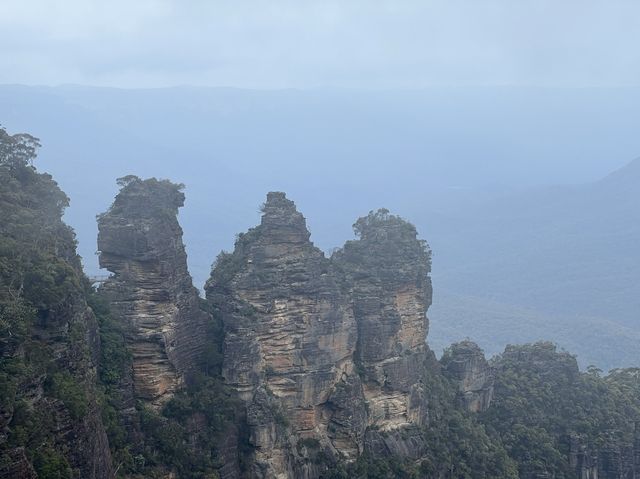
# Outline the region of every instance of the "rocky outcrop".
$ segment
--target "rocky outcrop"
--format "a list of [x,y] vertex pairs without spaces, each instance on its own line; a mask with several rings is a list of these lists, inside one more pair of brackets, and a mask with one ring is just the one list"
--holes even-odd
[[[425,358],[427,326],[426,311],[431,301],[430,267],[429,254],[424,243],[417,240],[415,228],[398,218],[381,211],[356,223],[361,239],[349,243],[330,260],[311,243],[305,220],[283,193],[268,193],[260,225],[239,236],[232,254],[223,253],[218,259],[206,287],[207,297],[223,318],[225,334],[223,376],[237,390],[247,406],[247,420],[251,430],[251,443],[255,450],[254,477],[317,477],[326,465],[338,459],[355,460],[369,443],[391,454],[419,457],[419,447],[408,446],[407,431],[428,422],[425,393],[421,380]],[[389,434],[406,428],[402,435]]]
[[330,456],[356,457],[360,451],[365,422],[361,386],[353,360],[357,337],[355,321],[350,305],[332,274],[330,261],[311,242],[304,218],[283,193],[273,192],[268,195],[260,225],[238,238],[234,253],[219,256],[206,287],[207,297],[221,314],[225,331],[223,375],[227,382],[235,387],[246,404],[251,444],[255,450],[254,477],[316,477],[319,465],[305,459],[321,451]]
[[466,409],[471,412],[480,412],[485,411],[489,408],[493,395],[493,371],[479,346],[471,341],[467,340],[454,344],[446,350],[441,360],[444,374],[458,386],[458,402]]
[[640,464],[637,459],[640,452],[636,430],[635,445],[630,447],[613,434],[604,444],[597,448],[590,444],[587,439],[577,434],[571,434],[568,439],[569,447],[569,465],[579,479],[636,479],[640,477]]
[[418,240],[415,227],[385,210],[378,210],[357,221],[353,227],[359,239],[347,242],[342,250],[335,253],[332,258],[348,291],[358,329],[358,338],[355,359],[362,373],[363,390],[368,408],[368,425],[375,431],[387,432],[403,428],[425,425],[428,421],[426,392],[422,381],[427,351],[426,338],[428,331],[427,311],[432,299],[432,288],[430,278],[430,252],[425,242]]
[[29,163],[34,159],[37,140],[27,135],[9,136],[0,128],[0,277],[0,478],[73,477],[92,479],[111,479],[113,475],[110,450],[98,401],[97,372],[100,344],[97,320],[87,301],[89,288],[76,252],[74,233],[61,219],[69,200],[49,175],[38,173]]
[[185,248],[182,242],[182,231],[177,220],[177,212],[184,202],[181,186],[155,179],[143,180],[136,177],[127,177],[120,180],[122,188],[110,209],[98,218],[99,233],[98,242],[100,265],[114,274],[100,288],[101,294],[108,298],[112,310],[123,323],[128,348],[132,356],[133,382],[135,397],[156,408],[165,402],[180,388],[189,372],[196,367],[204,346],[206,323],[210,317],[199,308],[199,298],[187,269]]

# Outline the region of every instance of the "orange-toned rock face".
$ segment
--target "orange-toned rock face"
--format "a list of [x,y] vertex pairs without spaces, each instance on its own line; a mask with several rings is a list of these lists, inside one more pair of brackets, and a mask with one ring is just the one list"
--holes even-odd
[[[271,470],[276,477],[287,477],[293,465],[296,441],[302,438],[314,438],[324,448],[337,452],[330,426],[333,416],[331,400],[336,398],[336,388],[355,375],[353,357],[356,345],[356,326],[350,305],[331,272],[331,262],[310,241],[304,218],[282,193],[270,193],[264,206],[261,224],[239,238],[234,253],[220,258],[207,285],[207,296],[222,313],[225,329],[225,352],[223,375],[228,383],[234,385],[251,410],[262,411],[251,426],[256,440],[256,461]],[[358,434],[357,429],[350,444],[345,447],[345,455],[358,452]],[[349,442],[343,433],[340,445]],[[286,428],[287,432],[273,433]]]
[[353,225],[360,239],[347,242],[343,249],[334,254],[333,260],[341,271],[351,291],[350,296],[358,329],[356,361],[364,372],[362,378],[365,396],[369,411],[368,425],[383,431],[389,431],[408,426],[425,424],[427,420],[427,405],[422,380],[427,349],[426,342],[428,323],[426,312],[431,303],[430,252],[426,244],[418,240],[415,228],[400,218],[389,214],[386,210],[380,210],[360,219]]
[[255,449],[254,465],[256,477],[318,477],[322,471],[313,459],[318,452],[336,458],[355,459],[366,447],[367,425],[376,431],[392,430],[424,424],[427,416],[425,395],[421,381],[426,350],[427,319],[426,312],[431,300],[431,285],[428,277],[430,261],[426,245],[416,239],[415,228],[398,218],[382,213],[374,218],[378,223],[365,226],[360,239],[349,243],[330,260],[310,242],[305,220],[283,193],[268,193],[260,225],[239,236],[234,252],[219,257],[206,288],[208,298],[223,318],[225,333],[223,377],[235,387],[246,404],[252,443]]
[[204,330],[209,317],[198,307],[198,296],[187,270],[185,250],[182,241],[182,231],[176,219],[178,207],[182,206],[184,197],[177,186],[165,181],[149,180],[143,181],[136,178],[123,187],[109,211],[99,217],[98,247],[100,251],[100,265],[115,274],[101,287],[101,293],[108,297],[112,308],[123,322],[128,346],[132,356],[134,395],[154,407],[159,407],[181,387],[186,373],[195,366],[204,345]]

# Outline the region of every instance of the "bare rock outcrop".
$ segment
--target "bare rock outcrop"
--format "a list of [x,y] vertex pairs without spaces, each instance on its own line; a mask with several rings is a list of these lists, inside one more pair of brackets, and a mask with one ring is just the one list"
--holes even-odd
[[430,256],[425,243],[417,240],[415,228],[399,218],[380,211],[358,221],[355,228],[361,239],[349,242],[329,260],[311,241],[304,218],[282,192],[268,193],[260,225],[239,236],[233,253],[223,253],[218,259],[206,287],[207,297],[223,319],[225,334],[223,376],[237,391],[246,404],[251,444],[255,450],[253,477],[318,477],[332,460],[354,460],[368,447],[370,451],[419,458],[422,447],[417,429],[428,420],[426,396],[422,380],[427,350],[425,340],[428,326],[426,311],[431,301]]
[[177,212],[185,200],[180,185],[154,179],[142,180],[132,175],[119,180],[122,188],[109,210],[98,217],[100,265],[114,274],[100,288],[101,294],[109,299],[112,310],[122,321],[128,346],[132,356],[133,382],[135,397],[156,408],[170,398],[181,386],[187,374],[196,366],[204,346],[206,324],[209,318],[200,308],[198,295],[187,269],[186,254],[182,239],[182,231],[177,220]]
[[223,375],[227,382],[235,387],[247,405],[250,441],[255,451],[253,476],[258,477],[317,477],[321,461],[308,460],[320,456],[355,458],[360,452],[365,423],[361,384],[353,360],[357,337],[357,330],[351,307],[332,274],[330,261],[311,242],[304,218],[282,192],[268,193],[260,225],[239,236],[233,253],[220,255],[206,287],[207,297],[222,316],[225,331]]
[[494,380],[493,371],[480,347],[472,341],[465,340],[454,344],[447,349],[441,360],[444,374],[458,385],[458,400],[463,407],[471,412],[483,412],[489,408],[493,395],[493,384]]
[[369,411],[368,424],[382,431],[391,431],[401,427],[425,425],[428,419],[425,394],[422,381],[427,350],[426,339],[428,328],[427,310],[432,300],[432,288],[430,278],[430,252],[425,242],[418,239],[415,227],[385,210],[378,210],[357,221],[353,227],[360,239],[347,242],[342,250],[337,251],[332,258],[338,269],[348,290],[358,328],[356,361],[362,371],[364,392]]

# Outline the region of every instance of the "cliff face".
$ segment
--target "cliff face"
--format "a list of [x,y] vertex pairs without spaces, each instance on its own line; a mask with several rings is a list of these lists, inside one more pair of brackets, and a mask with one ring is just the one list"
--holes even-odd
[[343,276],[358,327],[356,361],[362,370],[365,398],[369,408],[368,424],[386,432],[404,426],[427,424],[427,415],[425,392],[421,381],[427,352],[426,339],[428,331],[427,311],[432,299],[432,288],[430,280],[430,254],[424,242],[418,240],[415,228],[398,217],[391,215],[385,210],[380,210],[356,221],[354,228],[360,238],[346,243],[343,249],[334,254],[333,260]]
[[213,314],[204,313],[188,272],[177,212],[184,200],[179,185],[129,176],[120,180],[122,189],[109,211],[99,217],[101,264],[115,274],[96,292],[83,275],[72,230],[60,220],[68,200],[49,176],[40,174],[30,165],[38,141],[27,135],[10,136],[0,127],[0,479],[151,477],[289,478],[352,477],[456,477],[634,479],[640,477],[640,368],[616,369],[605,375],[594,366],[581,373],[575,358],[549,342],[510,347],[488,363],[479,347],[468,340],[452,345],[438,362],[425,343],[431,299],[430,251],[413,226],[381,209],[354,224],[357,236],[329,259],[311,243],[305,220],[283,193],[268,193],[261,224],[238,238],[234,252],[220,255],[206,288]]
[[474,343],[470,341],[463,341],[452,345],[446,352],[441,360],[444,374],[458,386],[458,400],[464,408],[471,412],[480,412],[485,411],[489,408],[493,395],[493,372],[481,349]]
[[110,209],[99,217],[98,248],[100,252],[100,265],[114,274],[100,288],[101,294],[108,298],[113,312],[123,323],[128,348],[132,356],[134,396],[157,408],[167,400],[182,386],[186,374],[196,366],[204,346],[206,322],[209,316],[199,308],[197,292],[187,270],[185,249],[182,240],[182,231],[177,220],[177,212],[184,202],[184,196],[177,185],[153,179],[143,181],[135,177],[128,177],[122,180],[123,187]]
[[74,233],[61,219],[69,200],[49,175],[38,173],[29,163],[35,156],[36,140],[28,135],[10,136],[0,127],[0,478],[73,477],[104,479],[113,477],[110,451],[97,400],[96,372],[100,345],[97,321],[86,300],[89,288],[76,252]]
[[223,375],[227,382],[235,387],[247,406],[252,445],[255,449],[255,477],[302,477],[315,474],[313,464],[304,464],[302,458],[312,449],[324,450],[332,456],[339,453],[353,457],[358,454],[364,425],[359,378],[354,370],[353,354],[356,346],[356,326],[351,308],[331,273],[331,263],[310,241],[304,218],[283,193],[269,193],[260,225],[239,237],[234,253],[220,256],[206,287],[207,297],[221,313],[225,331]]
[[[112,477],[111,455],[96,395],[96,369],[99,344],[97,326],[94,315],[80,292],[67,295],[63,304],[43,312],[43,317],[34,321],[28,338],[21,344],[5,349],[0,347],[0,358],[5,366],[26,368],[26,377],[13,376],[17,381],[4,398],[0,424],[0,479],[47,477],[47,473],[70,474],[91,479],[107,479]],[[79,282],[82,274],[78,268],[75,273]],[[6,457],[1,453],[6,446]]]
[[425,424],[427,419],[425,394],[421,381],[426,350],[425,339],[427,331],[426,309],[430,303],[429,258],[424,245],[416,239],[415,229],[398,218],[382,213],[363,221],[361,239],[347,244],[344,250],[329,261],[310,241],[304,218],[283,193],[269,193],[260,225],[238,238],[234,253],[220,255],[206,288],[207,297],[221,313],[225,328],[223,377],[237,389],[247,406],[248,420],[255,452],[257,477],[317,477],[322,467],[307,459],[316,455],[311,445],[330,457],[354,460],[370,444],[403,455],[404,442],[385,433],[403,428]]

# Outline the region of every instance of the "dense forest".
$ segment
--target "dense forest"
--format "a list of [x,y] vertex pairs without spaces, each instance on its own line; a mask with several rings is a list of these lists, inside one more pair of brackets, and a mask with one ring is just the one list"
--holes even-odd
[[[605,373],[594,366],[581,372],[574,356],[549,342],[510,346],[487,362],[476,345],[467,340],[447,347],[440,360],[424,343],[427,327],[406,318],[422,318],[431,301],[430,252],[412,225],[382,209],[355,223],[357,238],[328,259],[310,243],[303,217],[283,194],[269,194],[261,225],[238,237],[235,252],[222,254],[214,265],[205,300],[192,287],[176,214],[184,199],[181,185],[130,176],[120,180],[121,191],[112,208],[100,217],[101,260],[114,275],[102,286],[93,285],[82,270],[74,233],[61,218],[70,201],[51,176],[35,169],[39,140],[27,134],[11,134],[0,128],[0,478],[206,478],[275,477],[271,472],[281,467],[287,477],[348,478],[567,478],[634,479],[640,477],[640,368],[615,369]],[[264,334],[255,326],[268,321],[292,322],[303,346],[292,373],[282,357],[270,358],[267,347],[290,338]],[[324,347],[326,340],[344,346],[348,361],[339,357],[340,375]],[[312,377],[320,399],[287,399]],[[409,403],[400,423],[393,415],[399,396]],[[161,362],[167,380],[158,382],[152,374]],[[425,332],[416,343],[403,328]],[[281,451],[282,463],[276,461],[264,444]],[[390,337],[389,357],[376,357]],[[315,314],[314,325],[300,322],[304,314]],[[384,297],[390,286],[397,295]],[[371,349],[368,339],[382,345]]]

